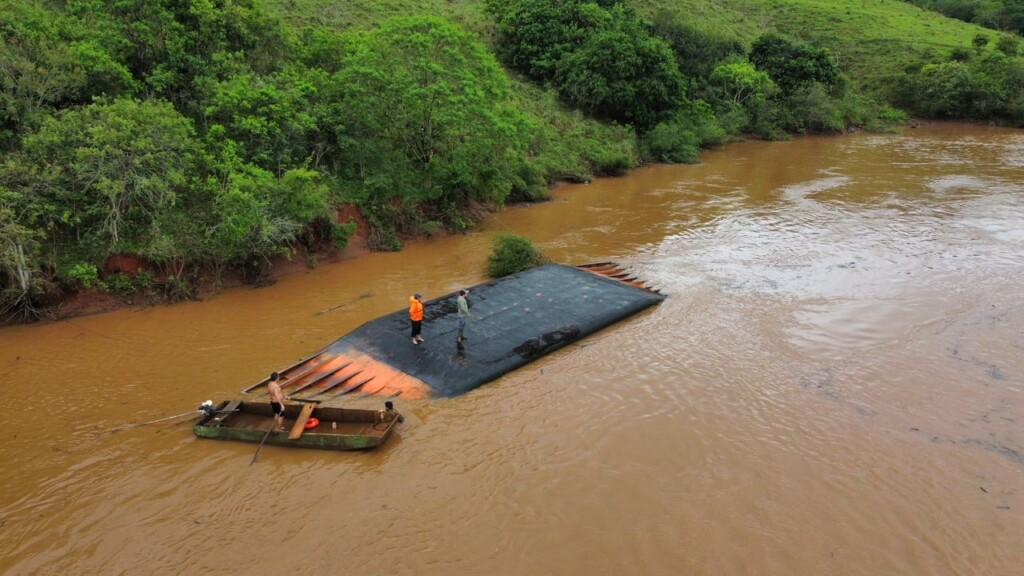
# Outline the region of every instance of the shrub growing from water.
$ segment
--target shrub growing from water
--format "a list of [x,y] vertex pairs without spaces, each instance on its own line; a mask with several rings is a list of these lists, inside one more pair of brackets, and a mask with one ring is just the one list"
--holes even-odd
[[720,125],[709,105],[702,101],[686,103],[671,120],[659,124],[644,136],[643,145],[645,158],[652,161],[675,163],[687,163],[696,162],[701,149],[721,144],[727,136],[725,129]]
[[487,272],[490,277],[497,278],[521,272],[544,263],[545,259],[529,240],[523,237],[503,234],[495,237],[492,252],[487,263]]

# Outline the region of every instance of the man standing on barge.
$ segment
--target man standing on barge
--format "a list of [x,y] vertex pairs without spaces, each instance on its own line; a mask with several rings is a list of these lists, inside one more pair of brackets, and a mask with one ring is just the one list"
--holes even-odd
[[410,316],[412,343],[416,346],[424,341],[421,332],[424,308],[421,299],[421,295],[417,293],[410,299],[409,318]]
[[458,294],[457,301],[458,329],[457,344],[460,348],[464,346],[465,339],[464,332],[470,313],[467,298],[469,291],[465,289],[461,289]]

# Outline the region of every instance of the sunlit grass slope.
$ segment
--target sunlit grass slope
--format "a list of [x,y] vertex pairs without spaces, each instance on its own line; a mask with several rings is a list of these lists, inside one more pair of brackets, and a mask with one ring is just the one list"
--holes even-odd
[[[944,59],[952,49],[959,47],[969,48],[975,35],[985,34],[994,40],[1000,33],[925,10],[898,0],[630,0],[640,10],[651,17],[662,8],[687,14],[699,25],[729,31],[748,43],[765,31],[774,30],[830,48],[839,59],[844,69],[856,83],[869,88],[878,88],[888,76],[923,58]],[[288,21],[302,25],[318,24],[343,28],[354,26],[371,26],[392,16],[407,14],[432,14],[448,17],[487,37],[489,28],[481,0],[264,0],[265,4]]]

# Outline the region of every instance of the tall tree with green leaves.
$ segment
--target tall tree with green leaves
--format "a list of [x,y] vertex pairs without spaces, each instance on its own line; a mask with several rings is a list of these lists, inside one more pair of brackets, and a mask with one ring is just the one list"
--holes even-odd
[[36,225],[49,231],[51,240],[63,254],[83,253],[84,257],[98,258],[118,252],[129,252],[149,256],[159,256],[157,248],[171,241],[166,236],[184,233],[162,225],[163,218],[183,204],[190,190],[189,181],[196,169],[195,156],[197,144],[192,123],[166,102],[118,99],[64,112],[45,121],[38,132],[26,137],[21,161],[24,171],[21,184],[25,199],[35,207]]
[[646,129],[668,117],[684,98],[684,83],[673,53],[665,41],[650,35],[637,17],[620,5],[609,10],[610,21],[606,26],[590,34],[580,47],[564,56],[557,66],[555,81],[560,91],[569,102],[594,114],[635,125],[640,130]]
[[523,155],[520,133],[526,127],[524,119],[511,105],[508,81],[494,58],[477,39],[450,23],[435,17],[390,19],[381,29],[361,34],[353,52],[335,78],[336,105],[332,114],[336,121],[339,150],[346,163],[345,178],[357,185],[373,204],[389,203],[392,199],[428,200],[442,206],[463,206],[470,200],[502,202],[511,188],[514,170]]
[[820,83],[830,88],[836,85],[841,79],[841,73],[835,60],[826,49],[814,47],[770,32],[757,39],[751,49],[749,59],[759,69],[765,71],[778,86],[787,94],[799,87],[814,82]]

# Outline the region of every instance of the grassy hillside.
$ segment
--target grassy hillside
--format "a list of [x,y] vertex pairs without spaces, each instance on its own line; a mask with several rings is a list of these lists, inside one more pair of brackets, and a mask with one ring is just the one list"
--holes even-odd
[[[945,59],[954,48],[969,48],[975,36],[985,34],[994,39],[1002,33],[950,18],[898,0],[631,0],[636,7],[650,17],[661,9],[676,12],[705,27],[734,34],[749,44],[764,31],[773,30],[831,49],[843,68],[856,83],[869,88],[881,88],[887,77],[922,59]],[[373,25],[397,14],[441,14],[487,37],[490,27],[479,0],[262,0],[270,10],[291,23],[299,25],[324,25],[342,27]]]
[[342,28],[372,25],[398,15],[433,15],[445,17],[473,29],[482,30],[485,21],[480,0],[259,0],[267,9],[291,24],[299,26],[321,25]]
[[[975,36],[981,33],[995,38],[999,33],[937,14],[897,0],[722,0],[721,4],[744,15],[747,21],[755,25],[753,32],[764,27],[772,28],[831,49],[852,78],[863,85],[875,87],[887,76],[902,71],[905,66],[923,58],[938,57],[944,59],[955,47],[969,48]],[[656,5],[657,1],[647,0],[645,4]]]

